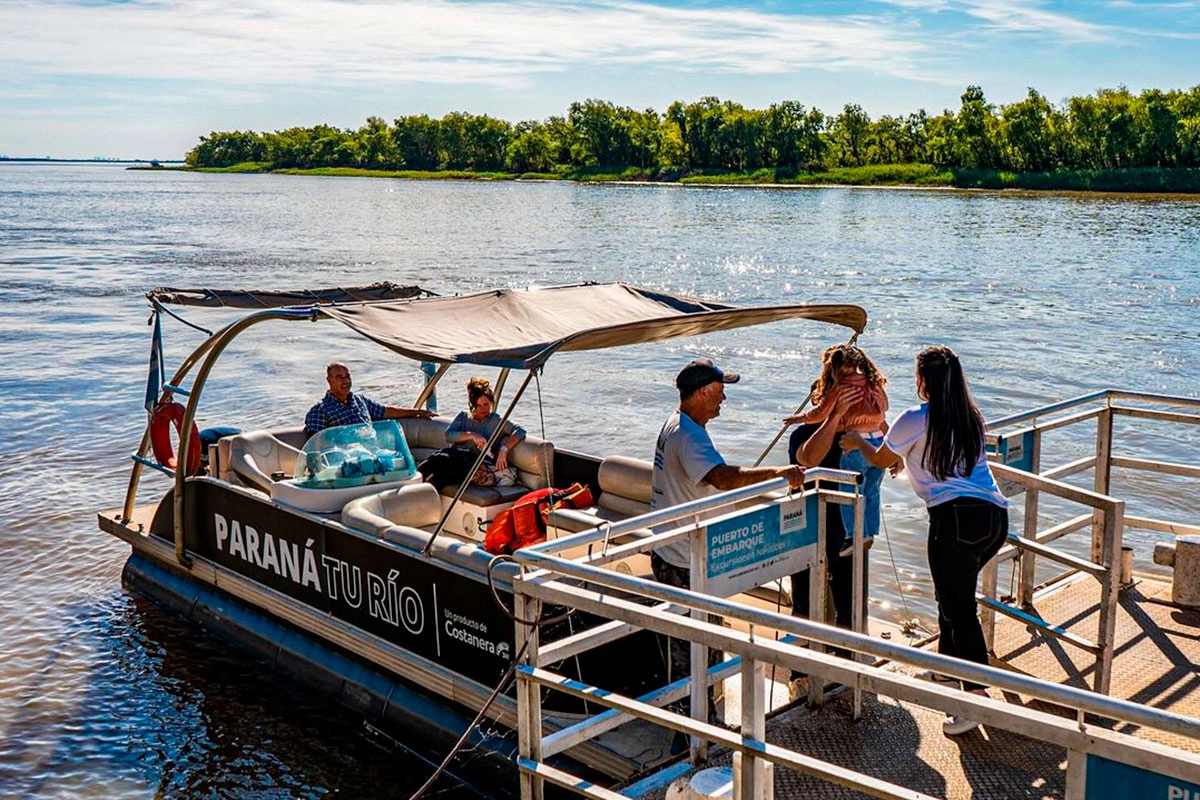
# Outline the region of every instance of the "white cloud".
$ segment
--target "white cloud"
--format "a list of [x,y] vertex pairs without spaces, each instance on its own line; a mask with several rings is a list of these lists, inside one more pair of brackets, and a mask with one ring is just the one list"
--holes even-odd
[[[993,32],[1043,34],[1075,42],[1091,42],[1104,41],[1112,37],[1112,30],[1106,26],[1081,20],[1067,14],[1047,10],[1039,0],[881,0],[881,2],[907,10],[933,13],[948,12],[960,13],[981,21],[984,29]],[[978,33],[960,30],[957,34]]]
[[1017,0],[970,0],[964,4],[965,13],[987,22],[990,28],[1004,32],[1041,33],[1057,36],[1069,41],[1095,42],[1110,39],[1112,32],[1108,27],[1074,18],[1066,14],[1046,10],[1037,2],[1021,2]]
[[671,8],[644,2],[556,3],[531,0],[468,3],[445,0],[366,0],[201,0],[184,4],[145,0],[107,5],[11,0],[0,5],[0,30],[5,30],[5,52],[0,58],[0,84],[15,82],[18,73],[28,78],[87,76],[116,80],[161,79],[275,86],[428,83],[479,83],[509,88],[527,86],[536,75],[582,67],[639,66],[751,75],[785,74],[803,68],[835,70],[854,68],[881,74],[918,78],[925,47],[911,29],[887,20],[865,17],[813,17],[734,8]]

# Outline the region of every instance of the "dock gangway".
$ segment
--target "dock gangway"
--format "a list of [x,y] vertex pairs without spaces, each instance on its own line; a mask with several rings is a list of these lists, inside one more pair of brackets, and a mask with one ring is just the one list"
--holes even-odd
[[[1200,759],[1195,752],[1140,738],[1124,730],[1128,726],[1157,730],[1193,743],[1200,742],[1200,720],[998,668],[970,663],[810,620],[766,610],[704,590],[675,588],[609,568],[618,561],[683,536],[692,537],[694,565],[708,529],[719,521],[763,519],[777,505],[804,503],[819,537],[827,505],[851,502],[861,509],[861,497],[837,484],[845,477],[811,469],[816,485],[792,496],[781,478],[522,549],[513,555],[522,572],[513,582],[516,618],[534,621],[545,605],[573,607],[611,621],[565,641],[540,647],[536,626],[518,625],[517,708],[522,799],[540,798],[547,782],[591,798],[619,798],[620,792],[592,784],[547,763],[551,757],[635,718],[688,735],[691,763],[704,763],[711,742],[734,752],[734,797],[769,798],[773,767],[795,770],[879,798],[925,798],[925,794],[822,758],[821,754],[787,749],[766,741],[767,669],[809,674],[810,704],[821,704],[827,682],[842,684],[854,693],[856,715],[864,692],[956,715],[1066,749],[1066,796],[1072,800],[1103,796],[1100,775],[1120,774],[1140,786],[1167,785],[1200,792]],[[634,699],[557,674],[548,668],[569,656],[641,628],[692,642],[692,676]],[[966,692],[881,667],[882,661],[937,672],[1069,710],[1069,717]],[[608,709],[549,735],[543,727],[541,697],[545,689],[575,696]],[[740,674],[741,732],[734,732],[707,720],[707,685]],[[1085,499],[1114,543],[1121,524],[1122,502],[1091,491]],[[1032,473],[1010,476],[1045,494],[1077,490]],[[732,658],[705,670],[707,648],[722,650]],[[690,695],[690,714],[672,710],[670,704]],[[596,552],[570,559],[562,554],[590,548]],[[856,658],[841,658],[826,648],[850,650]],[[861,524],[856,524],[855,541],[861,545]],[[809,584],[824,587],[819,573]],[[811,568],[824,570],[818,556]],[[817,605],[813,616],[824,619]]]

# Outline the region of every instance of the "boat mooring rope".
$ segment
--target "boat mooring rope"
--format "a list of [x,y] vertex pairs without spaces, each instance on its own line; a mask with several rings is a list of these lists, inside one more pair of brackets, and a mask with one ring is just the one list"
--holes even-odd
[[474,719],[430,777],[409,799],[418,800],[436,781],[445,771],[451,760],[461,749],[482,720],[487,711],[497,698],[505,689],[515,674],[517,665],[523,657],[532,639],[530,637],[513,659],[502,678]]
[[[501,679],[472,721],[427,781],[411,796],[409,800],[418,800],[436,781],[445,771],[451,761],[460,751],[480,724],[488,710],[498,697],[506,690],[529,646],[532,641],[530,636],[513,658]],[[530,620],[520,618],[503,603],[496,589],[493,577],[494,566],[501,561],[513,561],[512,557],[504,554],[493,557],[489,562],[487,568],[487,581],[494,600],[503,613],[516,623],[536,628],[558,623],[569,618],[575,613],[575,609],[569,608],[563,613],[547,619],[537,618]]]

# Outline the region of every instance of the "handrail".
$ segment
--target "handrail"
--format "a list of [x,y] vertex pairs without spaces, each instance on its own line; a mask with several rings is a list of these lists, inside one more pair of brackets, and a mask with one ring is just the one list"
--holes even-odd
[[[194,365],[208,350],[217,339],[235,323],[230,323],[205,339],[184,360],[177,369],[175,374],[166,385],[179,385]],[[136,494],[142,471],[142,464],[136,460],[131,472],[121,518],[125,521],[132,519],[133,511],[136,501]],[[151,446],[150,425],[151,419],[148,415],[146,427],[141,442],[134,455],[144,457]],[[170,397],[169,393],[164,392],[162,399]],[[188,452],[181,449],[181,453]]]
[[[982,683],[1109,718],[1153,727],[1200,739],[1200,720],[1065,685],[1051,683],[1016,673],[898,644],[809,620],[762,609],[621,573],[582,565],[570,560],[525,548],[514,552],[513,557],[520,565],[540,571],[514,581],[514,591],[526,592],[528,587],[557,582],[554,573],[586,581],[590,589],[599,586],[623,591],[784,632],[827,645],[870,654],[876,657],[912,664],[972,682]],[[643,624],[652,628],[661,623],[664,616],[648,614]],[[616,599],[606,595],[606,602],[617,603]],[[670,616],[677,623],[681,618]]]
[[[519,552],[551,553],[625,535],[638,530],[654,527],[680,518],[697,516],[745,500],[766,495],[772,492],[789,489],[787,478],[772,478],[765,481],[711,495],[668,508],[648,512],[616,522],[604,523],[569,536],[552,539],[524,548]],[[826,481],[843,484],[856,484],[862,481],[860,473],[824,468],[811,468],[805,471],[805,483]],[[660,546],[663,542],[658,542],[653,546]]]
[[1039,407],[1029,411],[1010,415],[985,423],[989,430],[1007,427],[1048,415],[1056,412],[1102,400],[1109,404],[1116,399],[1134,400],[1165,405],[1176,405],[1200,408],[1200,399],[1174,395],[1165,395],[1108,388],[1103,390],[1067,399]]

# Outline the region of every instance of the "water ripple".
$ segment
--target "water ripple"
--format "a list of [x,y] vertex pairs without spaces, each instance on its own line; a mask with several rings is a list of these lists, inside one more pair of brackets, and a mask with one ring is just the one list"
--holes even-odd
[[[621,280],[738,303],[855,302],[867,308],[872,319],[862,341],[889,376],[893,409],[913,404],[912,357],[923,346],[942,341],[960,350],[989,417],[1109,386],[1196,396],[1200,382],[1200,204],[1194,201],[823,189],[790,192],[581,186],[156,174],[102,166],[5,165],[0,171],[0,392],[0,636],[0,796],[106,796],[113,797],[212,796],[300,797],[405,795],[429,773],[420,759],[382,751],[358,720],[284,682],[256,663],[121,588],[120,570],[128,549],[95,529],[95,511],[120,504],[145,415],[141,407],[149,333],[144,292],[155,285],[284,287],[397,280],[451,294],[495,286]],[[542,383],[546,437],[581,450],[647,456],[662,419],[676,401],[671,379],[681,363],[703,354],[733,365],[745,376],[711,430],[730,461],[750,461],[807,391],[823,348],[843,335],[803,322],[594,354],[567,354],[549,363]],[[358,389],[386,400],[410,401],[422,385],[418,371],[332,325],[257,327],[230,347],[206,389],[200,424],[249,428],[297,422],[324,386],[320,366],[336,357],[351,363]],[[934,607],[923,548],[924,512],[904,483],[884,483],[889,542],[907,589],[902,598],[887,567],[873,574],[872,600],[879,613],[900,618],[904,604],[929,621]],[[1176,481],[1116,471],[1116,485],[1139,493],[1129,512],[1195,520],[1195,501]],[[1134,424],[1121,441],[1132,453],[1195,464],[1200,434]],[[1047,440],[1047,459],[1064,463],[1087,452],[1090,436],[1065,433]],[[202,337],[167,319],[167,364],[175,366]],[[154,474],[142,481],[142,503],[166,490],[167,480]],[[196,309],[188,315],[210,329],[229,317]],[[1129,534],[1143,561],[1156,536]],[[538,431],[538,412],[530,404],[522,422]],[[452,390],[441,397],[443,410],[461,402]],[[1048,518],[1066,511],[1046,502]]]

